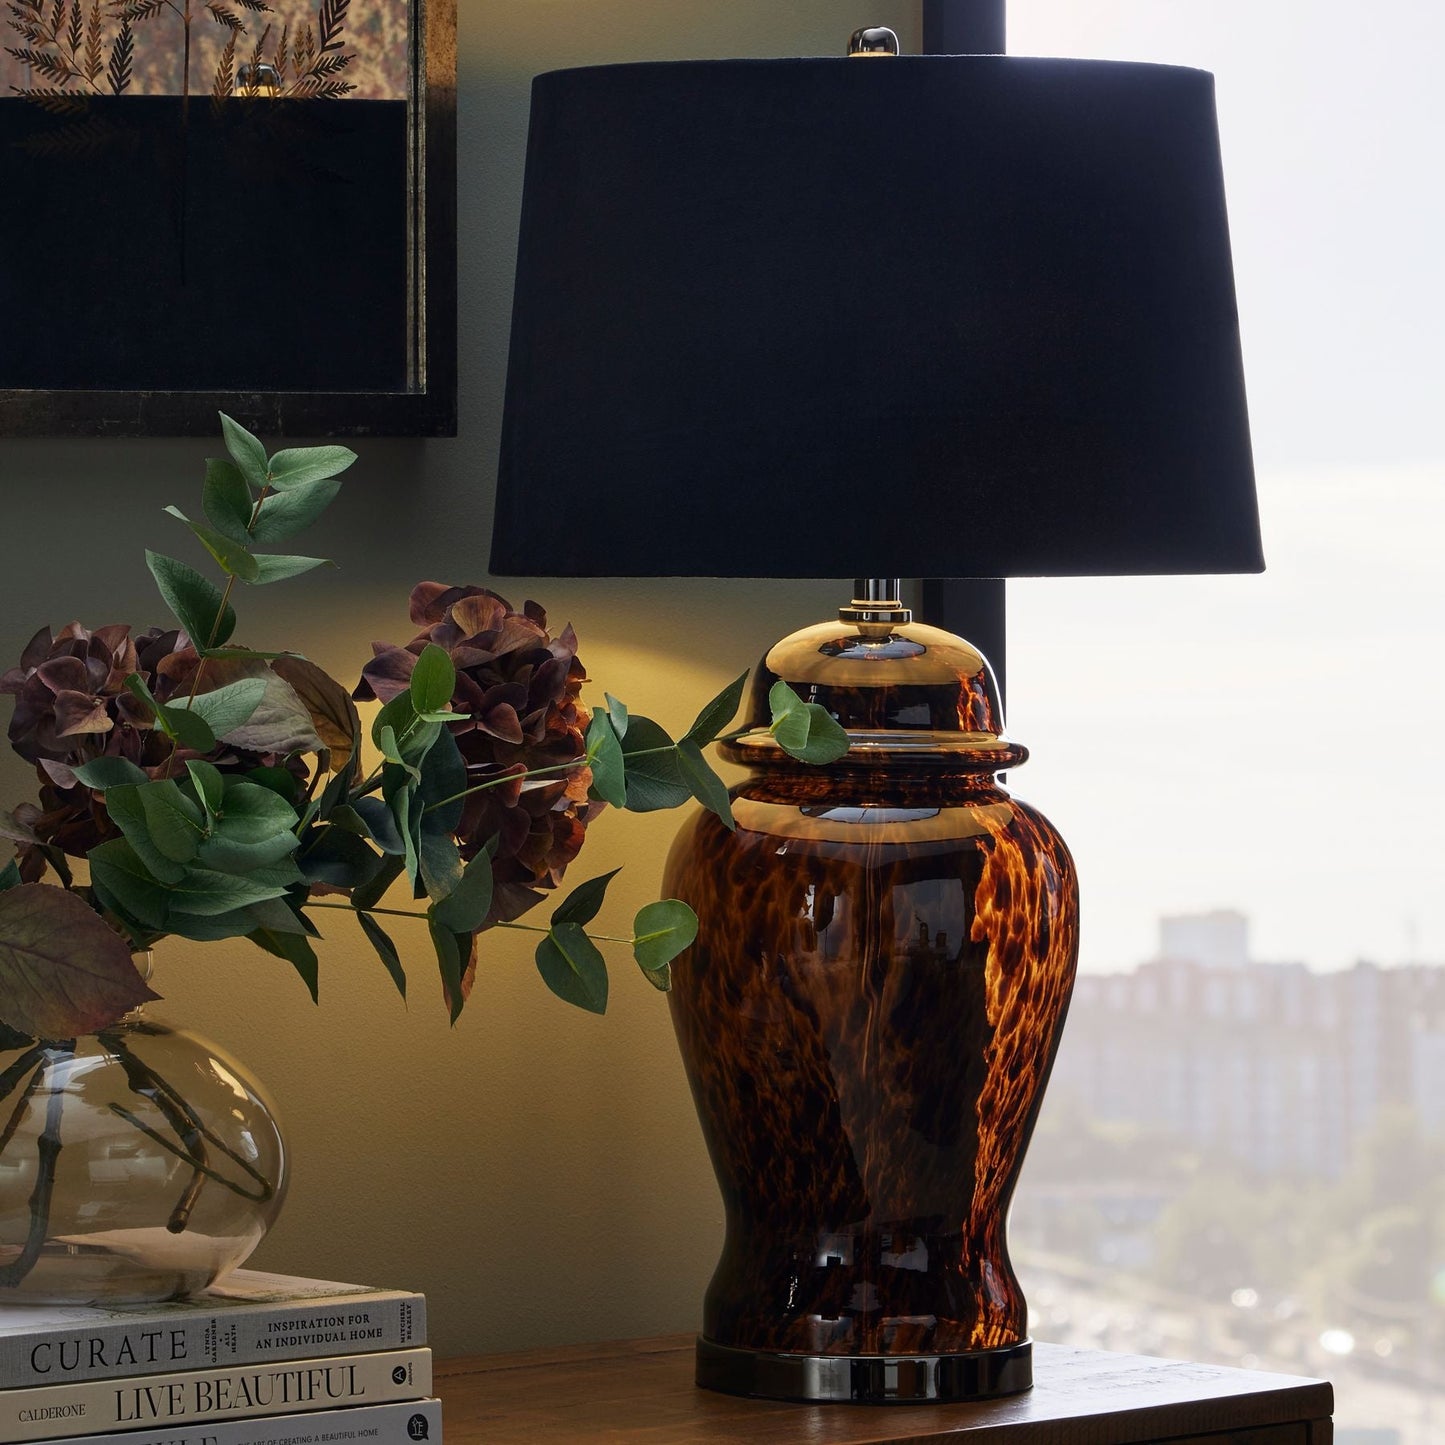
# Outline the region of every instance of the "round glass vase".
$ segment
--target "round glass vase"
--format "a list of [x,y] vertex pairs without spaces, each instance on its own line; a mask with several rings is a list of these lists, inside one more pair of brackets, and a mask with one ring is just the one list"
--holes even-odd
[[7,1041],[0,1051],[0,1302],[133,1304],[168,1299],[202,1290],[245,1261],[279,1214],[286,1190],[287,1152],[271,1103],[263,1087],[229,1055],[197,1036],[137,1010],[107,1029],[71,1040]]

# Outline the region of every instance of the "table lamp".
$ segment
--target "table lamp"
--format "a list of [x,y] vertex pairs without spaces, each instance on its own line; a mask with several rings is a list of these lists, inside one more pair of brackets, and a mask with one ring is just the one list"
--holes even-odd
[[[754,677],[750,730],[722,750],[751,771],[733,792],[736,832],[702,812],[673,845],[663,886],[699,913],[698,941],[674,966],[671,1013],[728,1216],[724,1249],[704,1303],[697,1381],[723,1391],[790,1399],[880,1402],[976,1398],[1027,1389],[1032,1379],[1026,1305],[1006,1252],[1005,1215],[1058,1043],[1077,956],[1077,886],[1068,850],[1045,818],[1004,791],[996,775],[1028,755],[1006,736],[990,666],[969,642],[910,619],[898,578],[1257,571],[1262,567],[1211,75],[1186,68],[1074,60],[878,55],[897,46],[867,31],[854,58],[647,63],[551,72],[534,81],[491,566],[495,575],[858,578],[838,616],[772,647]],[[768,691],[779,679],[838,718],[852,745],[840,762],[812,769],[782,752],[769,729]],[[1099,678],[1100,765],[1113,762],[1115,699]]]

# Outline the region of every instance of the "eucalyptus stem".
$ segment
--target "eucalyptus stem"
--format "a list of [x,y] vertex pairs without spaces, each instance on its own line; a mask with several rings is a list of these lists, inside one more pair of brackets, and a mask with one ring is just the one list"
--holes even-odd
[[[30,1223],[26,1240],[18,1256],[0,1269],[0,1288],[16,1287],[33,1268],[41,1255],[49,1228],[50,1215],[58,1158],[62,1146],[60,1136],[65,1088],[55,1087],[53,1079],[47,1104],[44,1128],[37,1144],[39,1166],[35,1184],[28,1203]],[[45,1072],[74,1056],[75,1041],[71,1039],[47,1048],[26,1097],[37,1088]]]
[[[357,908],[349,904],[328,903],[312,900],[305,905],[309,909],[328,909],[358,913],[365,913],[407,918],[421,922],[429,922],[427,914],[413,911],[381,907]],[[514,922],[496,921],[485,926],[489,928],[498,928],[546,934],[551,930],[545,927]],[[633,939],[588,932],[592,939],[631,945]]]
[[38,1087],[45,1071],[44,1049],[37,1045],[29,1050],[0,1076],[0,1098],[8,1097],[26,1070],[39,1063],[0,1134],[0,1157],[13,1137],[24,1115],[30,1099]]

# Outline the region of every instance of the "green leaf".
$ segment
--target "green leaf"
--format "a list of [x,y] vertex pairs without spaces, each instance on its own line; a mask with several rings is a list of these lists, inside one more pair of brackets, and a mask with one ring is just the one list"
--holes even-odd
[[448,1004],[451,1024],[455,1024],[464,1004],[463,977],[466,959],[470,950],[470,939],[465,954],[458,936],[429,918],[429,930],[438,962],[445,997]]
[[604,957],[579,924],[564,922],[553,926],[538,944],[535,955],[536,965],[546,986],[561,999],[596,1014],[605,1014],[608,995],[608,978]]
[[205,833],[204,816],[200,808],[183,794],[174,779],[164,779],[138,786],[137,793],[141,803],[147,832],[155,848],[172,862],[184,864],[195,858]]
[[723,733],[738,711],[749,675],[747,670],[704,707],[682,740],[702,747],[712,742]]
[[262,554],[254,557],[257,567],[256,575],[248,580],[254,585],[264,585],[296,576],[321,566],[335,566],[329,559],[301,556]]
[[[383,800],[372,796],[357,799],[350,809],[362,821],[370,838],[387,854],[401,856],[405,854],[405,845],[391,812]],[[337,809],[333,819],[341,810]]]
[[224,413],[220,413],[223,435],[227,451],[246,481],[259,491],[266,484],[268,477],[268,466],[264,448],[259,440],[245,428]]
[[11,858],[0,871],[0,891],[5,891],[21,885],[22,878],[15,860]]
[[[250,715],[238,724],[230,725],[222,736],[231,745],[256,752],[285,754],[318,751],[323,744],[316,731],[309,708],[288,681],[263,663],[248,658],[235,664],[237,668],[255,667],[261,670],[255,675],[242,677],[241,682],[251,686],[261,683],[261,694]],[[211,692],[202,694],[195,700],[199,704],[223,690],[218,688]]]
[[[87,856],[93,890],[102,905],[146,930],[164,931],[168,921],[170,896],[165,883],[158,880],[129,840],[121,837],[93,847]],[[184,876],[184,869],[177,868],[177,877]]]
[[448,650],[434,643],[428,643],[416,661],[411,676],[409,690],[413,707],[418,714],[436,713],[448,708],[452,698],[456,680],[456,672]]
[[218,769],[208,762],[198,759],[188,759],[186,766],[197,795],[209,816],[213,818],[222,810],[224,793],[224,779]]
[[[106,811],[110,819],[120,829],[151,883],[176,884],[184,875],[184,865],[173,860],[152,841],[141,793],[141,785],[124,784],[111,787],[106,794]],[[92,849],[88,856],[93,863],[98,849]],[[152,919],[136,913],[146,921]]]
[[313,1002],[319,1002],[319,962],[310,941],[305,936],[264,928],[259,928],[245,935],[265,951],[292,964],[306,985]]
[[363,932],[370,942],[404,1000],[407,990],[406,976],[395,945],[381,926],[366,912],[358,912],[356,916]]
[[383,797],[391,811],[403,844],[407,877],[415,892],[421,876],[419,847],[420,833],[420,807],[416,805],[416,784],[403,765],[388,764],[383,767]]
[[358,459],[354,452],[343,446],[331,444],[317,447],[286,449],[275,454],[269,461],[269,474],[273,488],[279,492],[287,492],[310,483],[334,477],[351,466]]
[[353,905],[357,910],[375,907],[391,885],[402,873],[405,866],[404,859],[400,856],[386,858],[371,881],[353,891],[351,899]]
[[150,780],[143,769],[123,758],[109,756],[97,758],[74,769],[75,775],[84,785],[94,790],[103,792],[110,787],[127,784],[143,784]]
[[636,961],[650,980],[660,987],[665,986],[660,980],[667,978],[671,961],[681,954],[696,939],[698,928],[697,916],[687,904],[675,899],[667,899],[650,903],[638,912],[634,921],[633,953]]
[[626,735],[629,723],[629,713],[625,704],[608,693],[603,693],[606,702],[612,727],[618,739],[623,739]]
[[334,826],[321,829],[297,861],[310,884],[323,883],[336,887],[353,890],[364,886],[372,880],[384,862],[361,837]]
[[428,896],[434,899],[446,899],[461,884],[464,872],[457,844],[449,834],[422,828],[417,839],[417,848],[419,871]]
[[169,705],[171,710],[188,711],[202,718],[218,740],[225,739],[251,721],[267,692],[266,678],[248,677],[203,693],[184,703]]
[[286,769],[281,767],[268,766],[253,768],[245,775],[247,779],[276,793],[294,806],[300,800],[301,786],[297,778]]
[[257,566],[254,558],[244,544],[232,540],[208,525],[192,521],[175,506],[167,506],[162,510],[184,523],[196,536],[221,568],[229,575],[238,577],[244,580],[252,580],[256,576]]
[[232,875],[208,869],[192,867],[187,869],[181,882],[170,887],[173,907],[180,911],[205,917],[242,908],[265,899],[282,896],[292,880],[303,881],[293,867],[288,874],[278,874],[273,882],[270,875],[273,870],[259,869],[243,875]]
[[460,881],[449,894],[432,905],[430,915],[438,924],[456,934],[473,933],[482,927],[491,908],[493,893],[493,878],[491,860],[486,853],[479,853],[467,864]]
[[569,922],[584,926],[595,918],[603,903],[606,891],[612,879],[621,871],[620,867],[593,878],[577,886],[554,911],[551,918],[553,924]]
[[222,610],[222,594],[214,585],[188,565],[173,558],[147,550],[146,560],[162,597],[197,648],[222,646],[233,634],[236,623],[234,610],[227,604]]
[[390,761],[407,764],[419,778],[419,767],[443,730],[440,724],[424,722],[418,717],[409,693],[401,693],[383,706],[373,721],[372,740]]
[[652,720],[639,716],[632,716],[621,744],[626,764],[626,809],[641,812],[674,808],[689,800],[693,793],[680,772],[675,744],[665,730]]
[[305,529],[324,511],[340,490],[340,481],[322,479],[298,484],[285,490],[277,490],[263,500],[249,534],[257,543],[272,543],[283,540]]
[[0,993],[7,1025],[37,1039],[65,1039],[106,1027],[144,1001],[155,997],[133,965],[129,945],[76,895],[48,884],[23,884],[0,892]]
[[623,750],[608,714],[601,709],[593,709],[593,719],[586,732],[587,759],[593,775],[588,795],[620,808],[626,805],[626,768]]
[[772,717],[770,731],[781,748],[791,756],[809,764],[819,765],[837,761],[849,751],[850,744],[847,732],[820,704],[804,702],[786,682],[779,681],[770,689],[769,700]]
[[677,754],[680,773],[689,786],[693,797],[722,821],[730,831],[736,828],[727,787],[719,775],[710,767],[697,743],[685,737],[678,745]]
[[203,867],[221,872],[235,874],[248,874],[277,863],[294,853],[299,845],[299,839],[290,832],[277,833],[259,841],[248,842],[217,832],[201,843],[196,860]]
[[239,469],[231,462],[221,459],[207,459],[203,492],[203,511],[211,525],[221,534],[235,542],[247,544],[252,540],[248,529],[253,506],[251,492]]
[[209,725],[199,713],[183,705],[159,705],[157,712],[158,720],[166,732],[179,746],[196,752],[205,753],[214,750],[217,741]]
[[217,826],[221,833],[235,843],[261,843],[279,834],[291,833],[298,821],[296,811],[288,801],[269,788],[242,778],[229,777],[224,780],[224,796]]
[[465,802],[459,795],[467,788],[466,765],[453,734],[446,728],[441,728],[421,762],[419,784],[419,799],[424,809],[421,826],[427,831],[449,834],[460,824]]

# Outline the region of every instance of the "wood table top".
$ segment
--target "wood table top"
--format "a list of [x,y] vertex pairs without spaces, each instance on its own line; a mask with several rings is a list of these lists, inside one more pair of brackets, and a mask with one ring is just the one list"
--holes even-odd
[[693,1383],[693,1337],[666,1336],[454,1359],[438,1365],[436,1391],[442,1399],[445,1445],[582,1445],[636,1441],[654,1445],[961,1445],[1130,1445],[1138,1442],[1215,1441],[1237,1445],[1329,1445],[1333,1392],[1327,1381],[1038,1343],[1034,1355],[1035,1388],[1025,1394],[973,1404],[868,1406],[792,1404],[734,1397],[700,1390]]

